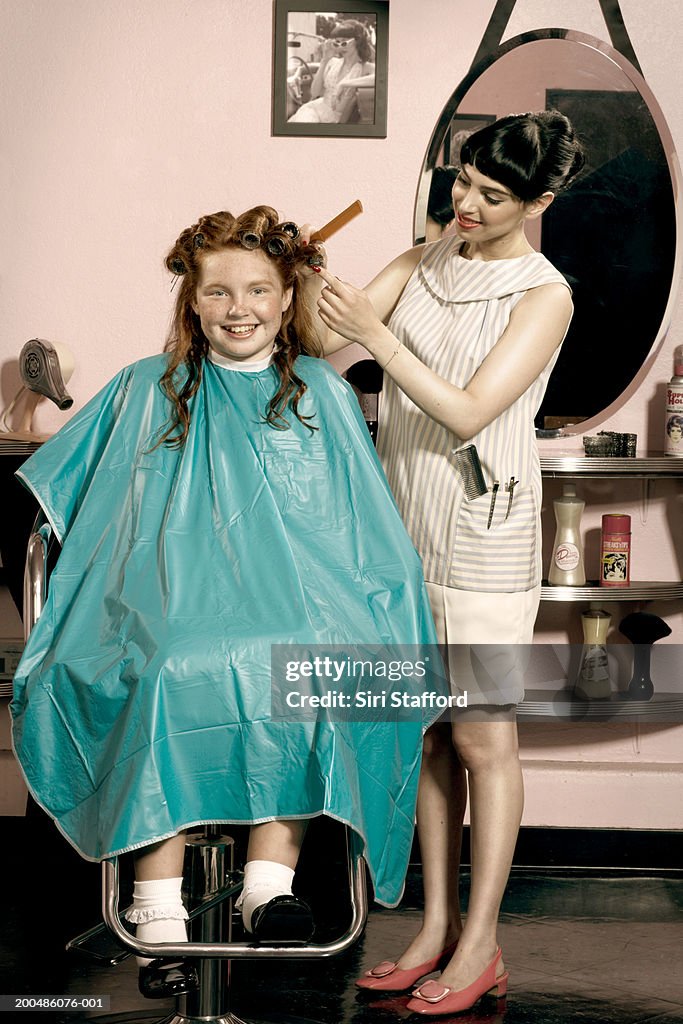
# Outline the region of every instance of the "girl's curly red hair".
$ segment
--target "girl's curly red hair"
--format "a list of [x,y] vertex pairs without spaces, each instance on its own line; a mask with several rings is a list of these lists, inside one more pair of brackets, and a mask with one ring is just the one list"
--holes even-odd
[[257,206],[236,217],[226,210],[202,217],[197,223],[182,232],[166,257],[165,266],[181,280],[165,349],[169,354],[169,361],[160,383],[172,404],[170,422],[157,443],[180,448],[186,441],[190,420],[189,404],[199,387],[209,346],[202,330],[198,314],[193,309],[202,261],[209,254],[231,247],[251,249],[259,248],[277,268],[284,289],[292,288],[292,302],[284,314],[276,342],[274,361],[280,375],[280,386],[268,404],[266,419],[274,428],[286,429],[288,425],[285,413],[288,406],[302,423],[307,419],[298,413],[299,402],[307,387],[293,367],[299,354],[318,357],[322,355],[309,312],[300,293],[301,286],[298,271],[317,250],[313,246],[301,244],[295,224],[280,222],[277,212],[269,206]]

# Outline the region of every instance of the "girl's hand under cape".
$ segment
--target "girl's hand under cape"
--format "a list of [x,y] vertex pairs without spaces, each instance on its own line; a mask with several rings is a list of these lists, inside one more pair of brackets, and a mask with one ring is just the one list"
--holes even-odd
[[360,343],[370,350],[373,339],[385,329],[365,291],[338,279],[325,268],[320,268],[319,274],[326,284],[318,299],[318,308],[321,318],[326,326],[349,341]]

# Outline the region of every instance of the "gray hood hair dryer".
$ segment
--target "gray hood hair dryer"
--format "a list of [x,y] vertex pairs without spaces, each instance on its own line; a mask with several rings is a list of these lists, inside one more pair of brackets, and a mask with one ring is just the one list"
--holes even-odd
[[29,390],[49,398],[62,411],[70,408],[73,404],[73,400],[66,390],[66,383],[69,379],[74,367],[73,355],[66,347],[43,339],[32,339],[23,346],[19,356],[19,366],[22,383]]

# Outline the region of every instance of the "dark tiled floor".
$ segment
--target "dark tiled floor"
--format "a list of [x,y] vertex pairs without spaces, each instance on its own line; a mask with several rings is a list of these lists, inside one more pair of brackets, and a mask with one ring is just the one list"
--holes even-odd
[[[512,1024],[683,1024],[683,875],[667,872],[650,877],[640,873],[599,876],[590,872],[544,872],[515,868],[506,893],[499,935],[511,977],[507,1001],[483,1000],[473,1011],[437,1020],[469,1023]],[[411,871],[402,908],[394,911],[372,908],[365,934],[353,950],[327,962],[238,962],[233,965],[232,1010],[250,1024],[294,1024],[301,1020],[323,1024],[414,1024],[418,1019],[405,1010],[406,996],[386,997],[357,994],[352,980],[376,961],[398,953],[419,924],[420,882],[418,868]],[[112,969],[96,965],[77,954],[60,953],[66,920],[40,931],[39,920],[51,911],[45,893],[53,890],[56,908],[70,906],[74,932],[96,918],[98,869],[89,870],[82,886],[69,892],[67,905],[59,902],[65,886],[55,888],[47,875],[37,885],[38,898],[28,919],[22,909],[31,901],[23,871],[30,860],[15,867],[15,878],[4,878],[3,915],[0,924],[0,993],[98,994],[111,996],[110,1012],[125,1014],[128,1020],[162,1019],[173,1010],[173,1003],[152,1003],[137,996],[135,964],[130,959]],[[52,1013],[0,1015],[0,1024],[82,1020],[84,1016],[56,1017]]]

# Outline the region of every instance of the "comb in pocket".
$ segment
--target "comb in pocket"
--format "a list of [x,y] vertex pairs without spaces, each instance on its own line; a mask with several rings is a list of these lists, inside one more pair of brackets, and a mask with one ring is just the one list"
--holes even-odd
[[454,463],[461,477],[463,483],[465,494],[468,500],[473,500],[487,493],[488,489],[485,480],[481,464],[475,444],[468,444],[461,448],[453,450]]

